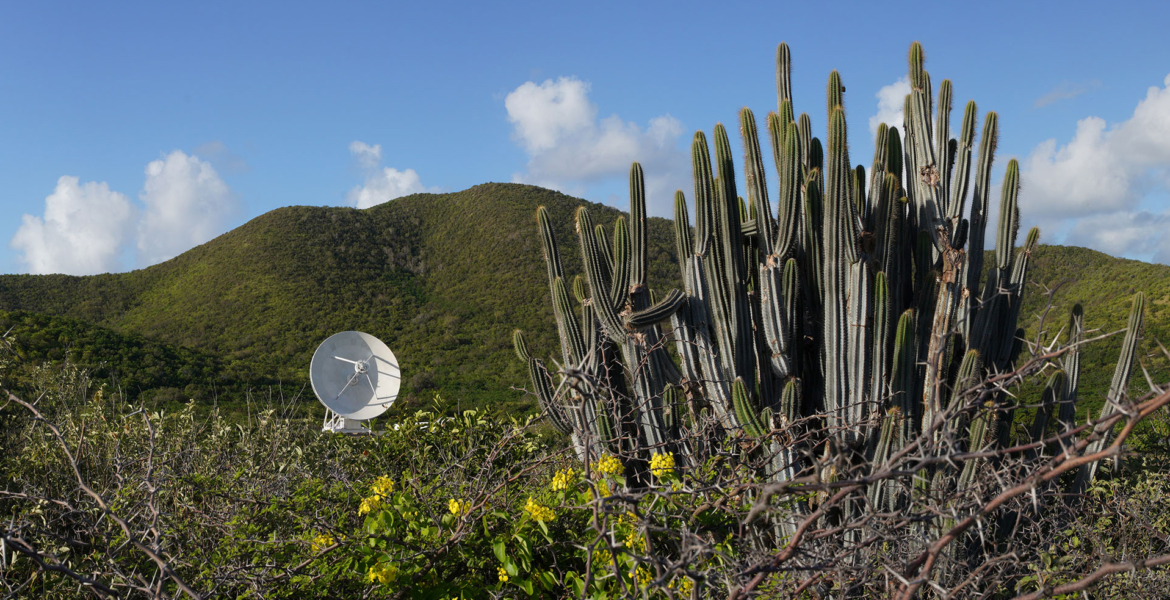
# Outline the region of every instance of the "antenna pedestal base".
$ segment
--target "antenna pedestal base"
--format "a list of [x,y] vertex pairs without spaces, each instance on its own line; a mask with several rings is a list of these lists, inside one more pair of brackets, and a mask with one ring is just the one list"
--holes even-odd
[[371,433],[370,429],[364,426],[363,421],[350,419],[336,413],[329,409],[327,409],[323,425],[322,431],[327,432],[345,434],[356,434],[367,435]]

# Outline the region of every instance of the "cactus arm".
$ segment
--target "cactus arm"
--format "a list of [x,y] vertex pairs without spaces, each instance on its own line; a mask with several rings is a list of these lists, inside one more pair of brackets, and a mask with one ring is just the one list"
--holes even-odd
[[[1055,406],[1059,401],[1065,386],[1065,373],[1057,370],[1048,380],[1042,393],[1041,404],[1037,407],[1032,424],[1029,431],[1031,443],[1037,443],[1043,440]],[[1037,449],[1030,449],[1025,452],[1025,457],[1029,460],[1033,460],[1040,455],[1042,448]]]
[[534,386],[534,391],[541,409],[555,428],[562,433],[567,434],[573,433],[574,429],[564,407],[556,398],[550,374],[539,359],[529,357],[528,364],[529,374]]
[[563,336],[568,348],[567,358],[568,365],[577,366],[586,359],[589,349],[585,342],[579,323],[570,303],[562,278],[557,278],[554,282],[553,290],[554,312],[559,328],[563,332]]
[[906,173],[913,193],[912,199],[919,216],[920,225],[930,236],[937,250],[950,242],[940,237],[940,227],[945,228],[940,208],[940,187],[941,177],[939,161],[932,143],[930,77],[923,68],[924,56],[921,44],[917,42],[911,45],[909,77],[912,90],[906,119],[909,124],[907,132],[907,147],[913,160],[913,170]]
[[667,320],[678,311],[686,300],[686,296],[677,289],[673,289],[657,303],[645,309],[631,313],[626,320],[627,328],[640,329],[652,326]]
[[778,107],[782,106],[786,101],[790,103],[792,99],[791,82],[791,55],[789,47],[785,42],[781,42],[777,47],[776,56],[776,72],[777,94]]
[[[988,400],[979,411],[975,413],[968,427],[967,442],[967,452],[975,452],[983,450],[988,441],[988,432],[996,411],[994,402]],[[964,464],[958,482],[958,490],[962,491],[969,488],[983,459],[968,459]]]
[[624,342],[626,335],[620,318],[615,308],[609,301],[609,284],[604,274],[603,264],[606,260],[596,236],[591,234],[594,230],[592,221],[586,207],[580,207],[577,211],[577,221],[582,257],[591,294],[592,305],[603,326],[606,336],[618,344]]
[[[831,428],[852,427],[860,423],[864,405],[864,399],[867,364],[870,279],[868,266],[859,255],[856,210],[850,184],[855,175],[848,162],[844,109],[837,105],[830,116],[828,172],[826,176],[827,189],[825,201],[825,259],[823,264],[824,306],[824,351],[826,357],[841,357],[825,361],[825,406]],[[835,82],[831,76],[830,87],[831,93]]]
[[989,112],[985,117],[979,151],[970,212],[967,256],[968,265],[966,270],[968,297],[964,302],[961,311],[964,320],[960,323],[961,331],[966,339],[971,340],[972,331],[979,308],[976,297],[979,292],[983,269],[983,258],[984,252],[991,170],[997,139],[997,113]]
[[847,323],[846,338],[847,342],[848,378],[848,394],[846,415],[848,426],[856,428],[864,422],[868,395],[870,388],[872,360],[872,335],[871,320],[874,310],[872,305],[873,291],[872,273],[867,262],[859,261],[850,265],[848,295],[846,299]]
[[712,341],[711,319],[707,300],[709,295],[702,257],[695,255],[680,258],[683,264],[684,286],[688,300],[672,317],[672,326],[675,333],[675,344],[682,360],[683,376],[692,383],[701,387],[712,406],[717,420],[729,429],[734,426],[731,410],[729,379],[723,373],[718,356],[717,344]]
[[971,333],[971,346],[979,348],[986,363],[997,369],[1002,369],[1007,358],[1005,349],[1010,343],[1000,332],[1014,328],[1014,321],[1006,321],[1011,309],[1013,258],[1018,222],[1018,210],[1019,174],[1018,163],[1013,159],[1008,165],[1004,179],[996,246],[996,265],[989,273],[984,289],[981,303]]
[[614,420],[610,406],[603,398],[599,397],[596,404],[595,411],[597,427],[597,435],[599,443],[612,454],[620,454],[622,451],[619,432],[614,425]]
[[548,211],[543,205],[537,208],[538,229],[541,235],[543,252],[548,272],[550,290],[554,280],[559,277],[563,277],[563,270],[558,247]]
[[624,217],[619,216],[614,223],[612,274],[610,281],[609,301],[620,314],[625,310],[630,301],[631,271],[631,256],[633,251],[628,226]]
[[893,340],[893,325],[891,317],[891,306],[889,296],[889,289],[885,272],[880,271],[875,274],[874,281],[874,298],[873,302],[874,318],[874,330],[872,355],[870,401],[879,406],[884,406],[888,395],[890,354]]
[[531,357],[531,356],[521,330],[517,329],[513,333],[513,343],[515,352],[518,358],[523,362],[527,362]]
[[629,229],[631,249],[629,287],[634,288],[640,288],[645,286],[647,282],[647,250],[648,246],[646,224],[647,219],[645,189],[643,169],[639,163],[634,162],[631,167],[629,180],[630,194],[630,212]]
[[[934,155],[938,163],[939,190],[938,197],[941,204],[940,209],[949,219],[950,179],[952,163],[949,159],[952,155],[950,149],[950,117],[952,109],[952,82],[945,78],[940,84],[937,108],[937,115],[934,130]],[[952,231],[957,224],[952,221],[949,225]]]
[[[558,247],[548,211],[543,205],[537,208],[538,229],[542,242],[542,250],[548,271],[550,291],[555,302],[555,281],[563,277],[563,269]],[[566,365],[576,362],[570,346],[570,335],[559,317],[557,318],[558,340],[561,346],[562,358]]]
[[724,360],[725,372],[749,380],[755,378],[755,343],[753,337],[751,311],[745,283],[746,274],[737,198],[734,183],[734,169],[732,163],[730,145],[725,128],[717,124],[715,130],[715,156],[719,169],[719,185],[715,186],[716,243],[708,259],[708,280],[711,284],[711,305],[716,330]]
[[917,369],[916,361],[917,355],[917,339],[915,335],[916,323],[916,314],[914,309],[907,309],[899,318],[895,336],[891,377],[892,386],[891,405],[899,407],[903,416],[903,428],[898,438],[900,445],[908,442],[911,438],[916,418],[916,404],[914,393],[917,387],[916,383]]
[[1065,387],[1062,394],[1058,416],[1058,426],[1062,432],[1075,426],[1076,401],[1079,384],[1081,343],[1084,331],[1082,306],[1078,303],[1074,305],[1070,313],[1068,337],[1068,352],[1064,359],[1062,367],[1066,374]]
[[947,215],[953,222],[962,216],[967,195],[970,176],[970,161],[973,148],[977,113],[977,108],[974,101],[969,101],[965,107],[963,120],[956,150],[956,164],[951,179]]
[[[1038,228],[1033,227],[1029,232],[1023,245],[1014,259],[1012,272],[1009,278],[1009,292],[1006,296],[1005,323],[1007,329],[1015,328],[1018,323],[1019,316],[1022,306],[1023,295],[1031,256],[1037,249],[1040,233]],[[1015,339],[1010,339],[1000,336],[1000,360],[1007,360],[1012,354],[1012,344],[1016,343]]]
[[1018,163],[1013,159],[1008,164],[1004,179],[999,220],[997,229],[996,254],[996,266],[1003,271],[1010,272],[1012,267],[1013,257],[1019,224],[1018,198],[1019,190],[1019,170]]
[[737,420],[741,425],[746,435],[757,438],[766,435],[769,431],[758,415],[753,405],[744,382],[740,377],[734,381],[732,388],[732,402]]
[[[1145,300],[1144,293],[1138,292],[1134,297],[1121,350],[1106,400],[1101,410],[1100,418],[1105,418],[1117,411],[1125,397],[1136,356],[1139,337],[1142,326]],[[1080,468],[1072,493],[1082,494],[1095,478],[1099,462],[1094,462]],[[1089,444],[1085,451],[1086,455],[1098,453],[1109,443],[1111,431],[1107,430],[1098,432],[1100,437]]]
[[801,152],[799,130],[794,123],[781,121],[775,114],[769,116],[769,127],[773,145],[774,160],[779,177],[778,184],[778,213],[775,238],[770,253],[781,257],[787,257],[791,253],[796,239],[799,222],[801,195]]
[[799,118],[798,126],[800,137],[800,147],[805,151],[802,155],[802,167],[807,172],[812,166],[812,142],[813,138],[811,132],[811,119],[807,113],[802,113]]
[[965,354],[957,372],[952,390],[948,408],[955,412],[963,407],[962,398],[969,393],[974,386],[978,384],[982,365],[982,358],[977,350],[972,349]]
[[[901,427],[902,414],[899,407],[890,407],[881,422],[877,443],[870,461],[870,475],[876,474],[885,467],[890,455],[891,450],[896,447],[898,431]],[[867,490],[867,500],[874,511],[880,511],[884,510],[889,500],[889,495],[894,482],[887,480],[874,483]]]
[[886,172],[887,153],[889,146],[889,126],[882,122],[878,128],[875,138],[875,149],[873,162],[871,166],[870,179],[868,185],[868,194],[866,198],[865,221],[862,227],[867,231],[873,233],[877,231],[883,214],[883,195]]
[[754,213],[754,223],[759,251],[759,262],[764,262],[767,256],[774,252],[775,223],[773,219],[766,182],[766,174],[760,148],[756,123],[753,113],[749,108],[743,108],[740,112],[740,127],[745,150],[744,168],[749,200]]

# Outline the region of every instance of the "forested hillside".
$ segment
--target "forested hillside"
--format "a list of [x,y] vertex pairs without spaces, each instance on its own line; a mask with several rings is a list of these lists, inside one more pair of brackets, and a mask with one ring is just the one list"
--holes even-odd
[[[532,405],[515,387],[526,386],[526,371],[511,352],[511,331],[518,327],[530,332],[535,352],[550,353],[555,347],[545,270],[533,215],[540,204],[550,207],[564,244],[572,244],[572,211],[584,201],[536,187],[511,184],[485,184],[452,194],[408,196],[367,210],[333,207],[291,207],[275,210],[162,264],[127,273],[87,277],[0,275],[0,310],[62,316],[99,326],[97,330],[58,325],[74,332],[56,339],[73,351],[54,350],[44,334],[29,340],[29,359],[69,357],[91,367],[105,354],[91,351],[111,339],[100,327],[119,335],[140,336],[215,359],[217,376],[202,368],[188,369],[194,381],[171,378],[158,385],[126,390],[134,395],[160,388],[212,387],[240,391],[247,384],[282,382],[286,390],[305,384],[312,351],[325,337],[341,330],[362,330],[381,338],[395,351],[404,370],[404,397],[418,401],[429,401],[435,391],[463,407],[488,403],[517,408]],[[651,275],[656,287],[664,290],[679,278],[669,221],[651,218],[652,244]],[[610,227],[619,211],[590,203],[598,222]],[[580,271],[571,245],[565,252],[567,270]],[[28,319],[19,315],[0,315],[0,323]]]
[[[511,352],[511,330],[524,329],[534,352],[545,357],[556,351],[546,274],[533,214],[539,204],[550,207],[568,273],[580,273],[572,215],[576,206],[588,203],[597,221],[610,228],[619,211],[543,189],[519,184],[486,184],[451,194],[417,194],[364,210],[336,207],[289,207],[276,210],[164,263],[134,272],[87,277],[0,275],[0,326],[11,327],[28,362],[72,360],[117,383],[129,395],[168,402],[188,398],[233,402],[245,391],[281,385],[286,394],[305,385],[309,360],[318,342],[340,330],[362,330],[382,338],[396,353],[404,369],[404,406],[427,402],[437,390],[453,406],[493,405],[508,410],[531,409],[532,401],[514,388],[527,387],[527,373]],[[1032,260],[1031,280],[1021,321],[1034,337],[1049,289],[1057,289],[1044,327],[1050,336],[1065,326],[1070,305],[1084,303],[1087,327],[1108,332],[1122,329],[1134,291],[1147,292],[1146,366],[1163,372],[1166,361],[1154,340],[1165,339],[1170,316],[1170,267],[1120,259],[1082,248],[1041,246]],[[651,286],[660,294],[677,285],[679,272],[670,221],[651,218]],[[1108,385],[1120,338],[1115,337],[1091,347],[1084,356],[1081,410],[1089,410]],[[1133,377],[1135,392],[1146,387],[1141,374]]]

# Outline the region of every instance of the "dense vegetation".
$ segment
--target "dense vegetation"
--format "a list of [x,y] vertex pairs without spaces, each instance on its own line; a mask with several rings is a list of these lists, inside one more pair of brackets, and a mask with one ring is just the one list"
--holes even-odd
[[[30,389],[39,400],[34,411],[10,400],[0,404],[0,472],[8,484],[0,493],[4,552],[0,567],[0,592],[15,598],[181,597],[180,581],[200,597],[343,598],[642,597],[643,589],[653,598],[726,597],[760,555],[754,548],[750,514],[760,498],[749,465],[723,460],[689,471],[658,463],[651,486],[627,491],[622,476],[603,460],[584,469],[563,446],[522,421],[469,411],[434,427],[436,414],[407,414],[380,436],[324,436],[305,424],[305,403],[259,404],[244,423],[226,419],[216,411],[200,417],[192,403],[175,411],[141,411],[75,368],[39,368]],[[1044,527],[1019,529],[1011,541],[1015,556],[985,573],[972,590],[1001,599],[1073,582],[1105,561],[1135,561],[1169,551],[1170,515],[1163,496],[1170,488],[1162,465],[1142,465],[1140,457],[1123,477],[1097,482],[1083,503],[1046,507]],[[1102,597],[1158,598],[1170,588],[1166,570],[1131,572],[1103,581]],[[761,590],[765,597],[789,597],[808,572],[783,573]],[[0,351],[0,383],[8,384],[16,360]],[[817,587],[819,597],[837,596],[830,579]],[[1007,506],[1013,511],[1027,510],[1032,500],[1025,496]],[[809,482],[809,497],[823,499],[825,487]],[[172,575],[165,575],[145,551],[157,553]],[[81,489],[79,480],[102,499],[100,503]],[[802,550],[816,558],[815,541]]]
[[[332,207],[292,207],[275,210],[172,260],[138,271],[87,277],[0,275],[0,325],[40,334],[16,336],[32,360],[72,360],[119,384],[130,397],[168,401],[180,398],[240,400],[240,390],[278,384],[291,391],[306,385],[308,362],[317,343],[338,330],[363,330],[382,338],[397,354],[406,374],[404,404],[415,408],[435,392],[464,407],[490,405],[521,411],[533,408],[533,400],[513,388],[527,387],[527,374],[510,353],[510,332],[515,328],[525,329],[535,355],[550,356],[556,345],[534,215],[537,205],[548,206],[559,239],[571,240],[572,211],[581,204],[589,206],[597,223],[610,227],[620,212],[540,188],[513,184],[485,184],[452,194],[409,196],[365,211]],[[1085,307],[1087,328],[1108,332],[1123,329],[1132,293],[1143,290],[1149,298],[1144,352],[1152,369],[1162,367],[1154,340],[1166,339],[1170,321],[1170,267],[1114,258],[1088,249],[1041,245],[1033,259],[1021,322],[1033,334],[1045,301],[1044,287],[1058,287],[1053,315],[1047,322],[1053,332],[1065,324],[1068,306],[1080,301]],[[650,283],[655,290],[677,287],[679,276],[670,221],[650,218]],[[1120,335],[1085,349],[1081,410],[1094,410],[1108,383]],[[566,273],[581,273],[578,252],[564,252]],[[130,367],[144,364],[148,371],[133,373]],[[1133,385],[1145,385],[1139,374]]]

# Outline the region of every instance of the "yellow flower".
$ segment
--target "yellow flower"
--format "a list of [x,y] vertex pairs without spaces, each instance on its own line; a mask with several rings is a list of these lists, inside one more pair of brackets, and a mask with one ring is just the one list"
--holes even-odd
[[631,576],[636,579],[637,582],[640,587],[647,587],[654,579],[651,572],[647,568],[638,566],[635,571],[631,572]]
[[595,552],[594,557],[593,564],[598,566],[594,568],[602,569],[611,567],[613,557],[611,553],[608,549],[602,549]]
[[525,507],[525,509],[531,516],[534,520],[545,522],[546,521],[553,521],[555,518],[555,513],[551,508],[540,505],[530,496]]
[[606,497],[612,495],[612,493],[608,482],[603,480],[597,483],[597,490],[596,494],[602,497]]
[[650,464],[651,471],[654,476],[660,478],[672,474],[675,464],[675,460],[671,452],[655,454],[651,459]]
[[624,471],[621,461],[616,457],[611,455],[607,455],[599,459],[595,465],[595,470],[603,475],[618,475]]
[[398,569],[395,565],[385,562],[381,562],[376,564],[369,569],[367,577],[369,582],[385,583],[389,583],[395,580],[398,575]]
[[333,545],[335,541],[331,535],[322,533],[315,536],[311,541],[311,547],[313,552],[319,552],[324,549]]
[[394,483],[392,479],[385,476],[381,476],[376,479],[371,488],[373,493],[378,496],[386,496],[392,492],[394,488]]
[[551,487],[553,491],[567,490],[576,480],[576,472],[572,469],[568,469],[563,471],[558,470],[555,475],[552,481]]
[[628,534],[624,540],[625,546],[632,551],[641,553],[645,551],[646,547],[645,537],[641,535],[636,531],[635,531]]
[[359,515],[363,515],[380,510],[382,507],[382,497],[377,495],[363,498],[359,510]]
[[467,514],[471,509],[470,501],[465,501],[454,499],[450,499],[448,505],[449,512],[456,516],[461,516]]
[[669,587],[676,590],[683,595],[690,595],[694,586],[694,581],[686,576],[676,576],[669,585]]
[[509,579],[506,569],[503,567],[498,567],[498,578],[499,582],[504,582],[506,583]]

